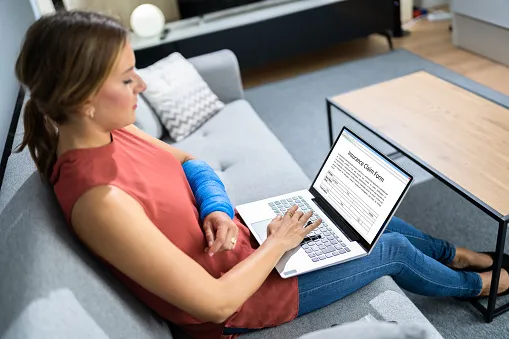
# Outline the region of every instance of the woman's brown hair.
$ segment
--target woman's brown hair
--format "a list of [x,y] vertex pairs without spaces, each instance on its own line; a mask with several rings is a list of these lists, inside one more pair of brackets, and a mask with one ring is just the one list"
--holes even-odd
[[90,97],[97,93],[110,73],[127,39],[127,32],[117,20],[98,13],[78,11],[62,11],[40,18],[27,31],[23,45],[15,67],[18,80],[29,89],[30,97],[24,108],[24,136],[21,146],[16,150],[20,152],[27,146],[42,178],[49,178],[56,159],[56,151],[58,140],[58,126],[67,122],[71,114],[77,114]]

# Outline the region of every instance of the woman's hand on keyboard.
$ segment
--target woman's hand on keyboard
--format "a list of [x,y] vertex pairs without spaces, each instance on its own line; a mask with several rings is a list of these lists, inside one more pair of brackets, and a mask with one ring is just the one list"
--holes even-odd
[[309,220],[313,213],[311,211],[304,214],[302,211],[298,210],[298,206],[294,206],[287,210],[285,215],[274,218],[267,228],[267,236],[277,241],[281,242],[284,247],[287,251],[298,246],[307,235],[321,224],[321,219],[316,220],[315,222],[307,226]]

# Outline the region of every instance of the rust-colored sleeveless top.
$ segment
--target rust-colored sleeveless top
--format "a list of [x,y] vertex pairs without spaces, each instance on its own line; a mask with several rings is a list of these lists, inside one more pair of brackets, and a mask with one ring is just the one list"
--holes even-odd
[[[167,152],[123,129],[112,131],[112,143],[101,147],[71,150],[61,155],[54,166],[51,179],[55,192],[69,225],[71,221],[71,212],[75,203],[85,192],[94,187],[104,185],[114,185],[129,194],[139,202],[154,225],[174,244],[203,267],[214,277],[218,278],[252,253],[258,246],[249,231],[236,216],[234,220],[239,229],[239,235],[235,250],[222,252],[210,257],[204,251],[206,241],[200,223],[194,197],[180,162]],[[274,326],[287,322],[295,318],[298,312],[298,286],[296,278],[282,279],[274,269],[262,285],[224,324],[204,323],[149,292],[107,263],[120,280],[142,301],[164,318],[180,326],[195,338],[221,338],[223,327],[246,328],[260,328]]]

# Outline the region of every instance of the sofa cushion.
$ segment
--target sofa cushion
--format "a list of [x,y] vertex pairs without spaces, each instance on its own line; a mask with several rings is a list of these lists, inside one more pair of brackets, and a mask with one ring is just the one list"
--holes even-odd
[[220,50],[188,59],[191,64],[192,64],[219,99],[226,104],[239,99],[244,99],[244,94],[238,61],[234,53],[230,50]]
[[218,114],[212,118],[192,135],[180,142],[172,144],[209,163],[223,181],[233,204],[240,204],[309,187],[310,181],[300,168],[292,157],[262,121],[247,101],[243,100],[237,100],[228,105]]
[[138,70],[139,75],[143,78],[147,85],[144,95],[166,128],[172,140],[179,141],[186,137],[207,121],[212,116],[224,107],[224,103],[220,101],[190,62],[185,59],[180,53],[174,53],[167,57],[146,68]]
[[[42,310],[36,304],[41,300],[49,300],[56,303],[54,294],[63,289],[72,292],[78,305],[69,306],[71,301],[68,297],[58,312],[51,314],[55,322],[59,322],[59,326],[54,327],[53,337],[58,338],[69,331],[65,326],[68,313],[82,308],[98,327],[96,333],[103,332],[109,338],[151,338],[167,339],[171,337],[168,325],[156,316],[145,306],[131,295],[98,260],[92,257],[68,231],[62,213],[51,188],[41,182],[38,173],[33,173],[17,192],[0,215],[0,264],[2,277],[0,281],[0,334],[13,332],[9,329],[17,326],[26,319],[26,314],[33,316]],[[29,333],[24,333],[23,338],[38,338],[41,329],[36,326],[37,322],[32,322]],[[72,338],[87,338],[76,330]],[[66,326],[74,326],[73,322]],[[44,329],[45,333],[52,329]]]
[[150,105],[141,93],[138,97],[138,106],[136,110],[136,118],[135,125],[150,135],[154,137],[159,139],[163,136],[164,132],[164,128],[161,123],[158,117]]

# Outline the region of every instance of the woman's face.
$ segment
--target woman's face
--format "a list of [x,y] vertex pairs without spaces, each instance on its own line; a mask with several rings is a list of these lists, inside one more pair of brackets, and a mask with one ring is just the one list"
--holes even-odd
[[145,83],[134,70],[135,60],[134,53],[130,44],[126,43],[110,75],[106,80],[96,96],[92,99],[92,105],[95,110],[93,120],[104,129],[108,131],[124,127],[135,122],[135,110],[137,106],[138,94],[146,89]]

